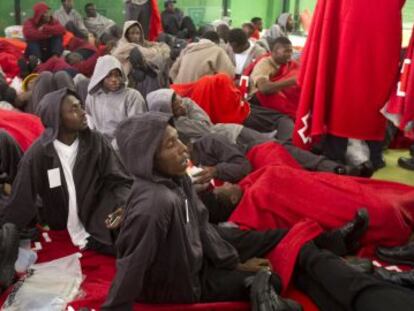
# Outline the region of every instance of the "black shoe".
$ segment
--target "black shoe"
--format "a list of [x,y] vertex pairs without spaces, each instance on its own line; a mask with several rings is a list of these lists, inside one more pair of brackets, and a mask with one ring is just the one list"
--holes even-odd
[[369,217],[367,209],[362,208],[357,211],[355,218],[350,222],[344,225],[342,228],[338,229],[342,236],[344,240],[345,244],[347,248],[350,253],[355,252],[360,246],[359,239],[364,235],[368,228],[369,222]]
[[393,264],[414,265],[414,241],[403,246],[388,248],[382,247],[378,247],[376,253],[379,259]]
[[414,157],[410,158],[404,157],[400,157],[398,160],[398,165],[403,168],[409,170],[414,170]]
[[386,165],[386,161],[385,163],[384,159],[380,159],[380,160],[373,162],[372,161],[373,165],[374,171],[376,171],[385,167]]
[[356,167],[359,171],[359,176],[361,177],[365,177],[369,178],[370,177],[374,174],[375,170],[373,164],[369,161],[367,161],[361,164]]
[[302,307],[297,303],[291,300],[287,299],[283,299],[278,295],[273,287],[272,287],[270,282],[271,272],[266,270],[262,270],[257,273],[254,277],[251,283],[250,291],[251,309],[253,311],[303,311]]
[[10,286],[13,280],[15,275],[15,271],[14,266],[17,259],[18,254],[19,240],[19,234],[17,229],[14,224],[6,223],[1,227],[0,232],[0,286],[3,290]]
[[348,257],[344,259],[346,263],[355,270],[359,272],[369,274],[373,272],[374,271],[374,267],[371,260],[363,258],[357,257]]
[[382,280],[401,286],[409,288],[414,289],[414,270],[402,272],[390,271],[384,268],[378,268],[374,273],[374,275]]
[[414,159],[414,144],[412,145],[411,145],[409,149],[411,157],[413,157]]
[[346,165],[340,165],[335,168],[335,173],[339,175],[355,176],[357,177],[361,176],[361,171],[359,167]]
[[314,239],[314,243],[320,248],[328,250],[335,254],[339,256],[343,256],[354,253],[359,249],[360,245],[359,241],[363,235],[368,229],[369,219],[368,213],[366,209],[359,209],[356,214],[355,218],[340,228],[323,233]]

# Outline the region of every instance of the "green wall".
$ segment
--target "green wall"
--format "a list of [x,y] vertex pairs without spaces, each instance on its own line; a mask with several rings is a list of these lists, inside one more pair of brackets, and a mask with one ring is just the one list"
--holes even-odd
[[[281,12],[283,0],[256,0],[252,1],[246,0],[229,0],[229,11],[234,27],[240,27],[244,22],[248,21],[255,16],[259,16],[263,18],[266,27],[270,26]],[[222,0],[178,0],[177,4],[185,13],[193,18],[198,26],[220,18],[222,14]],[[75,7],[82,15],[84,5],[89,2],[94,2],[101,13],[113,19],[120,24],[123,22],[124,17],[122,0],[75,0]],[[2,30],[8,25],[14,25],[14,0],[0,0],[0,29]],[[404,21],[409,24],[414,22],[414,0],[407,0],[404,10]],[[22,20],[32,15],[32,6],[39,0],[21,0],[22,10]],[[313,10],[317,0],[299,0],[300,10],[302,11],[307,8]],[[60,6],[61,0],[44,0],[55,10]],[[295,0],[290,0],[289,12],[294,12],[294,8]],[[158,0],[160,10],[163,10],[163,0]]]

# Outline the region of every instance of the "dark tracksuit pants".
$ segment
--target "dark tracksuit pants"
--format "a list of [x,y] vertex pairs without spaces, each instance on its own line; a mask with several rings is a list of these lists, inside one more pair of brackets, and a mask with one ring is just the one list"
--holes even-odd
[[46,40],[32,41],[27,41],[27,46],[25,52],[25,56],[28,57],[31,55],[35,56],[43,62],[44,62],[54,55],[60,56],[64,50],[63,45],[63,40],[62,36],[54,36]]
[[[296,286],[310,296],[322,311],[410,311],[414,310],[414,292],[404,288],[393,285],[377,279],[371,275],[362,273],[355,270],[339,257],[328,251],[319,249],[314,243],[308,243],[301,250],[295,269],[295,282]],[[250,296],[244,284],[245,278],[255,274],[248,272],[222,270],[214,268],[207,264],[203,271],[202,286],[202,301],[212,302],[217,301],[248,301]],[[239,253],[241,262],[254,257],[263,257],[276,246],[285,235],[288,230],[271,230],[263,232],[243,231],[236,228],[225,228],[217,227],[219,234],[236,248]],[[273,274],[271,281],[276,288],[276,292],[280,292],[281,288],[279,278]]]
[[237,144],[244,147],[248,150],[256,145],[274,140],[276,142],[282,145],[291,156],[304,168],[308,170],[315,171],[335,172],[336,168],[341,165],[340,164],[324,156],[318,155],[306,150],[304,150],[295,146],[289,141],[279,141],[276,137],[272,138],[269,134],[260,133],[257,131],[244,127],[237,139]]
[[381,281],[371,275],[362,273],[355,270],[344,262],[344,260],[328,251],[321,250],[312,244],[307,244],[302,250],[295,271],[295,285],[301,290],[310,296],[322,311],[391,311],[405,311],[414,310],[414,292],[410,290]]
[[[334,161],[339,161],[337,162],[346,163],[346,158],[345,160],[348,144],[348,138],[341,137],[328,134],[324,141],[323,148],[325,156]],[[379,165],[382,161],[382,157],[383,141],[366,141],[367,144],[370,151],[370,160],[375,166]]]
[[[243,271],[218,269],[214,267],[205,260],[201,279],[202,289],[201,302],[207,302],[230,301],[249,301],[249,291],[245,284],[245,279],[256,274],[255,273]],[[249,231],[245,231],[235,228],[228,228],[216,227],[221,237],[232,245],[238,251],[241,263],[255,257],[262,258],[272,249],[276,246],[285,235],[287,230],[271,230],[263,232]],[[271,276],[271,281],[277,292],[280,292],[281,288],[280,280],[275,274]]]

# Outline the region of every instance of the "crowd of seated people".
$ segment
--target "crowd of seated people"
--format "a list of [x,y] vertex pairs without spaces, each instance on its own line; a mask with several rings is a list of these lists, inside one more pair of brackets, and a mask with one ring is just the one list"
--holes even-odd
[[[23,22],[24,46],[12,50],[20,69],[12,76],[5,69],[0,72],[0,288],[5,291],[15,280],[14,264],[18,257],[19,238],[25,233],[46,226],[52,230],[67,230],[72,244],[82,252],[87,250],[116,257],[116,273],[101,310],[132,310],[135,302],[147,303],[188,304],[211,302],[250,301],[253,310],[295,311],[303,310],[299,303],[282,297],[289,280],[312,299],[321,311],[344,310],[414,310],[413,272],[361,271],[362,259],[355,264],[342,258],[362,250],[387,262],[414,265],[414,245],[409,242],[414,230],[414,187],[369,179],[379,167],[369,160],[351,162],[332,157],[323,148],[330,141],[323,141],[311,150],[300,149],[292,140],[301,91],[299,81],[301,59],[293,59],[293,46],[289,36],[295,26],[292,14],[283,13],[267,31],[260,16],[240,25],[231,25],[226,20],[196,28],[192,19],[175,6],[176,1],[164,1],[164,10],[161,14],[155,0],[125,0],[125,22],[120,24],[105,16],[92,1],[84,6],[84,17],[76,9],[76,0],[62,0],[60,8],[54,12],[45,1],[33,5],[33,14]],[[274,261],[264,258],[272,251],[283,257],[286,269],[279,270]],[[414,144],[409,158],[400,158],[400,166],[414,171]],[[2,56],[11,53],[0,40],[0,70],[4,66]]]

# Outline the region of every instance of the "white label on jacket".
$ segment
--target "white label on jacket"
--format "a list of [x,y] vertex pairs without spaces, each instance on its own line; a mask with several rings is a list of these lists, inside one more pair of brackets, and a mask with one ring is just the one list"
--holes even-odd
[[61,186],[61,177],[59,168],[54,168],[56,169],[51,169],[47,171],[48,175],[49,185],[51,189],[54,188]]

